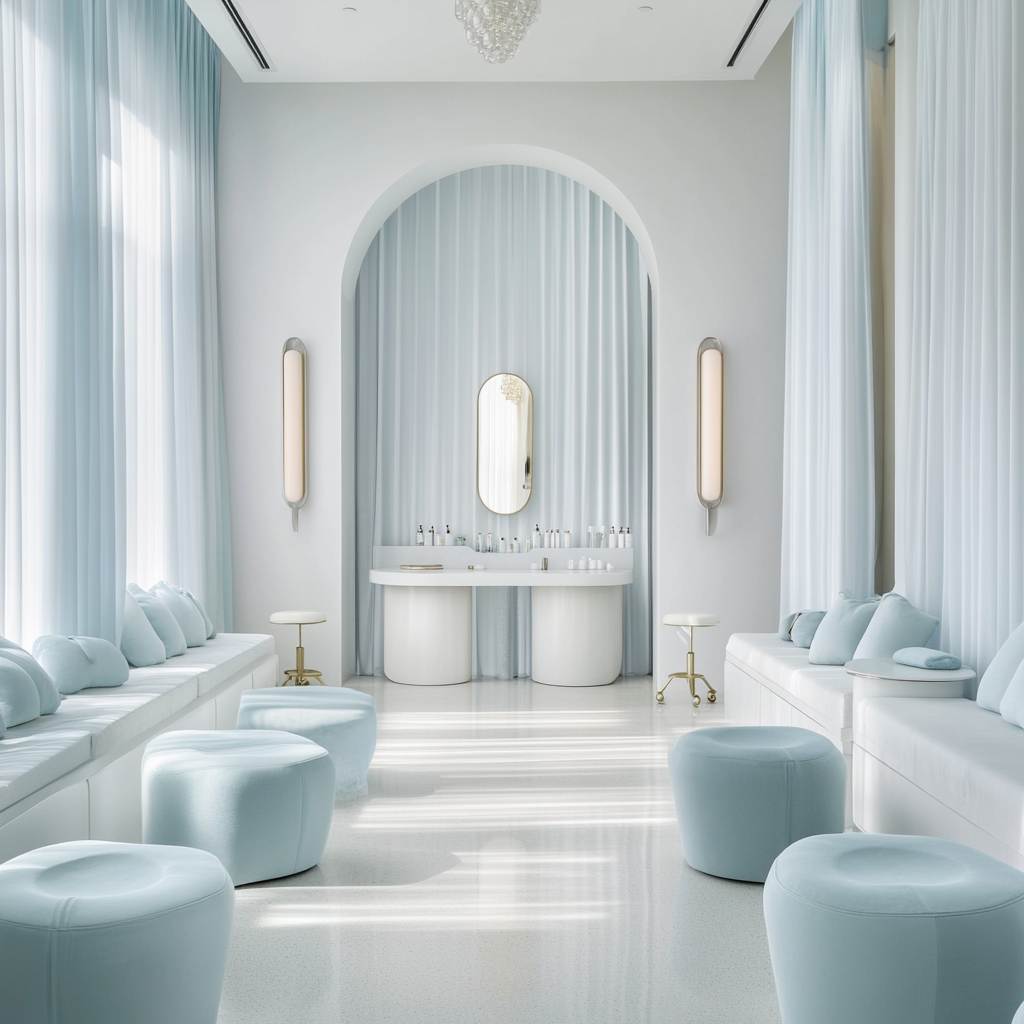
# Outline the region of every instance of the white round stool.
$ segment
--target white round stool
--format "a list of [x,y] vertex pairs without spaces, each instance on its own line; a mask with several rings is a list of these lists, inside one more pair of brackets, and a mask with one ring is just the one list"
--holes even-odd
[[299,643],[296,649],[296,667],[285,671],[285,685],[292,683],[297,686],[309,685],[311,680],[315,680],[319,685],[323,685],[321,671],[306,669],[304,661],[304,649],[302,645],[302,626],[326,622],[326,615],[320,611],[302,610],[289,610],[272,613],[269,621],[273,624],[297,625],[299,629]]
[[678,672],[670,674],[664,686],[656,694],[656,700],[660,703],[664,703],[664,693],[673,679],[679,678],[686,679],[689,684],[691,699],[695,707],[700,705],[701,697],[696,693],[695,682],[699,678],[707,688],[707,699],[709,703],[715,703],[717,699],[717,692],[708,682],[704,675],[695,672],[693,644],[693,628],[719,625],[720,620],[717,615],[706,613],[670,613],[664,617],[663,624],[678,627],[679,635],[688,642],[687,667],[686,672]]

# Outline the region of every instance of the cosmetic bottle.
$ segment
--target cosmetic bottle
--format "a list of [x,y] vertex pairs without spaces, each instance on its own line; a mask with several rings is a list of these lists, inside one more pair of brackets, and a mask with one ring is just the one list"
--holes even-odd
[[564,544],[565,548],[572,548],[572,536],[571,531],[567,529],[563,534]]
[[616,545],[616,534],[614,526],[609,526],[606,534],[607,540],[606,546],[610,548]]
[[489,553],[493,552],[492,534],[488,531],[486,539],[486,551]]
[[432,525],[429,532],[426,536],[426,546],[435,546],[435,541],[436,537],[435,530]]
[[500,537],[499,544],[498,553],[507,553],[507,545],[504,537]]
[[417,546],[424,546],[424,535],[422,525],[419,525],[416,535],[415,542]]
[[625,539],[625,545],[628,549],[633,547],[633,537],[631,533],[629,528],[627,528]]
[[594,541],[595,527],[591,525],[587,529],[587,541],[586,546],[591,549],[594,545]]
[[539,524],[535,524],[535,528],[533,534],[533,548],[536,549],[541,547],[542,540],[541,533],[539,529]]
[[453,545],[454,541],[450,531],[450,527],[446,523],[446,528],[444,542],[447,547]]
[[514,537],[512,547],[512,553],[521,553],[520,543],[518,537]]
[[557,548],[562,548],[562,541],[561,530],[557,528],[556,533],[554,546]]
[[541,559],[541,571],[547,571],[549,566],[549,562],[547,557]]
[[476,552],[483,552],[483,538],[482,533],[478,533],[476,539]]

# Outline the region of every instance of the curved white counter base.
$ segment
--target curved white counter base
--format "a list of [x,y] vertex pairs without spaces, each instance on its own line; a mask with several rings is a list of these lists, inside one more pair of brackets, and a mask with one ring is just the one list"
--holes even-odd
[[532,675],[535,682],[564,686],[591,686],[611,684],[620,675],[622,659],[622,586],[588,587],[535,587],[532,592]]
[[394,682],[422,685],[444,685],[469,681],[472,674],[471,658],[472,644],[472,593],[470,587],[389,586],[384,591],[384,672]]

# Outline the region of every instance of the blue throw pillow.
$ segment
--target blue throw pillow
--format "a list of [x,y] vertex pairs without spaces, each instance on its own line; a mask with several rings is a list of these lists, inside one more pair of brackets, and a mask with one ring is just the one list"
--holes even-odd
[[799,614],[791,629],[791,639],[795,646],[801,648],[809,648],[818,629],[826,614],[824,611],[804,611]]
[[897,664],[929,670],[958,670],[963,667],[961,659],[951,654],[922,647],[908,647],[896,651],[893,655],[893,659]]
[[207,640],[216,638],[217,632],[211,619],[204,607],[195,596],[190,591],[184,590],[182,592],[193,604],[203,618],[206,630],[206,636]]
[[162,601],[175,618],[181,628],[187,647],[195,647],[205,645],[207,637],[205,621],[191,601],[180,591],[163,581],[159,581],[149,592]]
[[1024,660],[1024,622],[1008,638],[993,658],[983,676],[979,685],[976,699],[978,706],[991,711],[999,712],[1002,699],[1018,667]]
[[778,634],[779,639],[786,641],[792,640],[791,633],[793,625],[801,613],[795,612],[784,617],[780,622]]
[[926,646],[939,624],[939,620],[915,608],[906,598],[894,593],[889,593],[882,598],[864,633],[853,655],[854,660],[873,658],[890,658],[901,648]]
[[122,685],[129,677],[129,665],[122,651],[105,639],[89,637],[43,636],[37,639],[33,647],[33,654],[53,678],[61,694],[71,694],[88,687],[114,687]]
[[851,660],[879,604],[878,598],[866,601],[841,596],[823,618],[815,633],[810,648],[809,663],[823,665],[842,665]]
[[163,644],[168,658],[184,654],[187,648],[185,636],[175,617],[160,598],[142,588],[136,584],[128,584],[128,590],[150,622]]
[[130,667],[146,667],[163,663],[167,658],[166,648],[144,612],[130,592],[126,591],[120,647]]
[[34,720],[40,716],[40,708],[39,693],[33,680],[23,668],[8,659],[0,658],[0,715],[7,729]]
[[1006,721],[1018,727],[1024,728],[1024,661],[1022,661],[1013,675],[1000,702],[999,712]]
[[0,658],[4,658],[19,666],[31,679],[38,693],[40,706],[39,715],[50,715],[58,710],[62,698],[60,692],[45,668],[28,652],[5,638],[0,637]]

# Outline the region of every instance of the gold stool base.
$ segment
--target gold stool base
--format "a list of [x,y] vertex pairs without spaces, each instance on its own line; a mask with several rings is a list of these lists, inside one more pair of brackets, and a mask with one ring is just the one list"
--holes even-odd
[[696,692],[696,680],[701,680],[707,688],[707,702],[713,704],[717,699],[717,692],[708,682],[703,674],[695,673],[694,654],[691,649],[687,654],[687,671],[670,674],[664,686],[655,695],[658,703],[664,703],[664,694],[673,679],[679,678],[688,680],[692,702],[695,707],[700,706],[701,698]]
[[[296,650],[296,667],[285,671],[285,681],[282,685],[308,686],[314,681],[319,685],[326,685],[322,680],[320,671],[307,669],[304,664],[304,649],[301,645]],[[300,640],[301,638],[301,625],[300,627]]]

